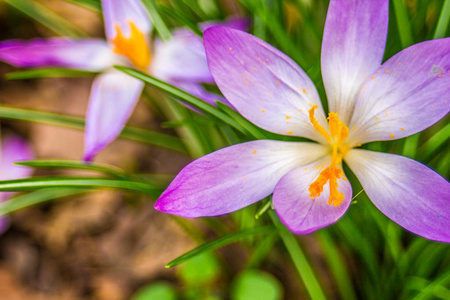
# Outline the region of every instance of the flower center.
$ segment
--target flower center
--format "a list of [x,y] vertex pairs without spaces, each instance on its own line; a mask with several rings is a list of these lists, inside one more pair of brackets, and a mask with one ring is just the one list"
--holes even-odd
[[332,157],[330,165],[328,167],[321,171],[317,179],[309,186],[308,191],[310,192],[309,196],[312,198],[316,198],[322,193],[324,185],[329,181],[330,191],[330,195],[327,204],[337,206],[339,206],[344,198],[343,193],[338,191],[338,185],[337,180],[343,176],[344,174],[341,168],[337,167],[337,165],[341,165],[343,156],[350,150],[350,147],[344,143],[348,135],[349,131],[348,127],[338,119],[338,114],[333,112],[329,113],[328,119],[329,133],[323,126],[322,127],[314,116],[314,110],[319,106],[315,105],[309,110],[309,118],[314,127],[321,135],[325,137],[332,151]]
[[116,37],[112,41],[114,48],[114,52],[118,54],[126,56],[132,63],[136,67],[142,70],[145,70],[149,64],[151,60],[151,56],[150,47],[148,42],[144,34],[137,28],[133,22],[129,21],[131,32],[130,37],[126,38],[122,33],[119,25],[115,26],[117,33]]

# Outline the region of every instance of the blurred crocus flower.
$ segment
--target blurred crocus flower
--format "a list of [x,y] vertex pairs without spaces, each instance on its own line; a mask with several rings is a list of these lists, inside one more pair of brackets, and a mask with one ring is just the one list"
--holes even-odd
[[387,34],[389,0],[331,0],[326,21],[322,49],[322,71],[330,112],[326,118],[316,88],[303,70],[284,54],[261,40],[246,33],[222,27],[213,27],[204,32],[204,41],[210,70],[220,90],[238,111],[250,121],[267,130],[280,134],[304,137],[317,142],[290,142],[266,140],[251,141],[222,149],[192,162],[181,171],[156,203],[156,210],[187,217],[212,216],[228,213],[249,205],[273,193],[273,205],[281,220],[295,233],[308,233],[336,222],[348,210],[352,197],[352,188],[343,171],[341,162],[345,161],[357,177],[371,201],[388,217],[411,232],[433,240],[450,242],[450,187],[448,181],[421,163],[398,155],[376,152],[355,148],[366,142],[399,139],[416,133],[432,125],[448,113],[450,89],[450,38],[428,41],[414,45],[402,51],[381,65]]
[[[62,38],[40,39],[29,41],[12,40],[0,43],[0,59],[15,66],[28,68],[39,67],[63,67],[103,72],[95,78],[91,91],[86,118],[85,145],[84,157],[86,161],[92,160],[95,154],[104,148],[119,135],[130,116],[141,94],[144,84],[140,81],[114,69],[113,65],[125,65],[136,68],[172,83],[211,103],[215,100],[221,101],[223,98],[205,91],[200,84],[213,82],[207,66],[206,57],[201,39],[189,31],[181,30],[175,34],[172,39],[165,44],[158,40],[155,44],[153,58],[150,36],[152,25],[143,4],[138,0],[102,0],[103,14],[105,25],[106,40],[95,38],[74,39]],[[245,30],[247,25],[244,20],[231,21],[230,25]]]
[[[13,163],[20,161],[30,160],[34,157],[32,151],[28,143],[20,137],[11,135],[8,135],[1,140],[0,166],[0,180],[8,180],[25,178],[31,175],[32,170],[33,169],[16,165]],[[0,234],[4,232],[9,226],[9,220],[7,216],[0,216]],[[11,192],[0,192],[0,203],[10,198],[14,194]]]

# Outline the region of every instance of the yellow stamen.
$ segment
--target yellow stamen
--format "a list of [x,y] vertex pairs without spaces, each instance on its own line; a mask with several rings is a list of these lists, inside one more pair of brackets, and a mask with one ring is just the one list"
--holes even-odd
[[136,27],[134,23],[130,21],[129,23],[131,31],[131,34],[129,38],[126,38],[122,33],[119,25],[115,26],[117,33],[116,37],[112,41],[114,48],[114,52],[126,56],[133,64],[133,65],[142,70],[145,70],[149,64],[151,60],[151,56],[150,47],[148,42],[144,34]]
[[349,129],[344,123],[339,120],[337,113],[331,112],[328,117],[329,130],[330,134],[329,135],[325,128],[320,125],[314,116],[314,111],[317,107],[315,104],[309,111],[309,118],[314,127],[320,134],[326,138],[332,149],[332,158],[329,166],[321,171],[317,179],[309,186],[308,190],[310,198],[316,198],[323,192],[323,188],[326,183],[329,182],[330,192],[329,198],[326,204],[337,206],[341,204],[344,199],[343,193],[338,191],[338,184],[337,180],[343,176],[344,174],[341,168],[336,166],[342,164],[342,158],[350,149],[350,147],[344,143],[349,133]]
[[321,135],[325,137],[328,143],[331,143],[331,139],[328,133],[324,127],[320,125],[316,118],[314,116],[314,110],[319,107],[316,105],[315,105],[308,111],[309,113],[309,117],[310,121],[313,125],[314,129],[318,131]]

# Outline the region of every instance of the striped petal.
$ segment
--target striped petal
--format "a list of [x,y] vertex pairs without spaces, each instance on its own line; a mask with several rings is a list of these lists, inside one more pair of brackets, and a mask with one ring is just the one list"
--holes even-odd
[[422,131],[436,122],[446,115],[450,109],[450,38],[428,41],[414,45],[402,51],[390,59],[375,72],[363,86],[355,107],[355,113],[350,124],[349,141],[357,143],[364,143],[372,141],[398,139]]
[[396,155],[355,149],[349,151],[345,157],[347,163],[358,178],[369,198],[382,212],[392,220],[411,232],[432,240],[450,242],[450,185],[448,181],[426,166],[414,160]]
[[187,166],[181,171],[154,205],[156,209],[168,213],[186,217],[214,216],[229,213],[254,203],[271,194],[276,184],[282,176],[294,168],[316,160],[322,156],[326,155],[327,149],[321,145],[310,143],[298,143],[263,140],[258,140],[228,147],[220,150],[198,159]]
[[92,87],[86,119],[85,146],[84,160],[88,161],[92,160],[95,154],[105,147],[119,135],[129,118],[141,94],[144,85],[141,81],[120,72],[113,71],[99,75],[95,80]]
[[4,61],[12,65],[25,68],[46,67],[64,67],[92,71],[100,71],[112,66],[117,58],[104,40],[92,38],[86,39],[76,39],[52,38],[50,39],[35,39],[30,41],[16,40],[5,41],[0,43],[0,60]]
[[290,59],[284,54],[258,38],[244,32],[224,27],[217,26],[206,30],[204,34],[204,41],[209,67],[215,81],[225,97],[243,116],[253,123],[269,131],[286,135],[293,135],[305,137],[321,142],[325,142],[324,138],[314,129],[309,120],[308,111],[313,105],[317,105],[316,117],[322,126],[327,127],[321,103],[315,87],[307,75]]
[[387,36],[388,12],[389,0],[331,0],[328,10],[323,37],[321,60],[322,76],[328,99],[329,111],[338,113],[340,118],[345,124],[349,122],[357,96],[361,86],[367,77],[381,65]]

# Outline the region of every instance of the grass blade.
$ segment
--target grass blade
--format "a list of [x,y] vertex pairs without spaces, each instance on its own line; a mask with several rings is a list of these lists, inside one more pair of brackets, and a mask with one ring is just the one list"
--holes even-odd
[[450,0],[445,0],[445,1],[442,7],[438,22],[433,38],[436,39],[442,38],[446,37],[446,34],[450,19]]
[[55,13],[46,7],[34,1],[30,0],[5,0],[5,2],[29,16],[48,28],[57,34],[61,36],[74,37],[78,38],[80,37],[84,37],[88,35],[78,28],[73,25],[65,19]]
[[5,75],[6,79],[11,80],[33,79],[38,78],[51,78],[72,77],[78,77],[91,76],[97,74],[96,72],[92,72],[88,71],[71,69],[55,68],[44,68],[42,69],[37,69],[17,71],[8,73]]
[[[40,111],[22,109],[10,107],[0,106],[0,118],[12,119],[31,122],[36,122],[78,129],[84,130],[84,122],[83,118],[73,116]],[[169,149],[182,153],[187,153],[183,143],[176,137],[162,133],[147,130],[135,127],[126,126],[120,135],[121,137],[136,141]]]
[[0,181],[0,191],[18,191],[33,190],[49,188],[79,187],[80,188],[96,188],[100,187],[107,188],[115,188],[136,191],[155,197],[159,196],[161,192],[161,188],[147,183],[125,180],[118,180],[89,177],[36,177],[34,178]]
[[325,300],[326,298],[318,281],[313,271],[308,262],[308,260],[301,249],[295,237],[281,222],[273,209],[269,213],[272,220],[279,232],[281,238],[292,259],[297,270],[309,294],[312,299],[321,299]]
[[269,234],[273,232],[275,228],[268,226],[262,227],[257,227],[245,230],[225,236],[213,241],[202,245],[184,254],[173,260],[166,265],[166,269],[180,264],[204,252],[219,248],[242,239],[256,235],[265,234]]
[[154,25],[156,30],[160,36],[163,41],[167,41],[171,39],[172,35],[169,29],[161,17],[156,2],[153,0],[143,0],[143,3],[147,9],[153,24]]
[[82,169],[100,172],[106,174],[111,175],[119,179],[127,179],[126,173],[124,171],[117,167],[105,164],[97,163],[86,163],[81,161],[69,160],[33,160],[31,161],[26,161],[16,162],[15,164],[28,167],[37,168],[63,168]]
[[65,197],[79,194],[91,191],[87,189],[73,188],[52,188],[50,189],[46,189],[40,190],[23,195],[18,196],[11,199],[0,204],[0,215],[6,214],[23,209],[30,206],[52,200]]
[[394,11],[396,16],[397,25],[399,33],[402,48],[406,48],[414,43],[411,24],[406,7],[403,0],[393,0]]
[[178,88],[156,78],[133,69],[121,66],[114,66],[119,70],[125,73],[143,81],[147,84],[154,86],[168,93],[174,97],[188,104],[193,106],[204,113],[208,115],[212,116],[233,127],[242,133],[246,134],[246,130],[238,123],[233,119],[226,114],[215,107],[196,97]]

